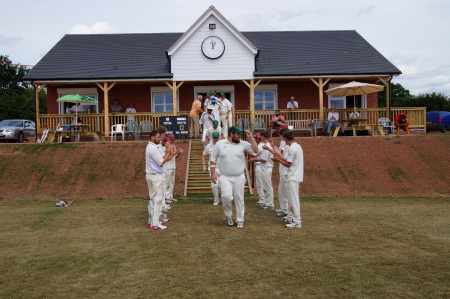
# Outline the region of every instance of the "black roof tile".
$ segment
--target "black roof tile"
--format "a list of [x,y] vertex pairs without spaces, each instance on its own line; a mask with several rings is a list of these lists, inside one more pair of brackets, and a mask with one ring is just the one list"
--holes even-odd
[[[171,78],[170,65],[165,52],[178,40],[182,33],[158,33],[156,34],[106,34],[84,35],[65,35],[23,79],[28,80],[61,80]],[[355,31],[290,31],[286,32],[242,32],[260,51],[257,61],[255,76],[293,76],[316,75],[355,75],[378,74],[398,74],[402,73]]]

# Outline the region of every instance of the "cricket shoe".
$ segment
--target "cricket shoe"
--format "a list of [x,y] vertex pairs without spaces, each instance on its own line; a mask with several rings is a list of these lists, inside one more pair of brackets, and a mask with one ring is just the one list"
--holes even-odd
[[229,226],[233,226],[233,219],[230,217],[226,217],[227,225]]
[[171,204],[174,202],[170,199],[165,199],[165,203],[167,204]]
[[214,202],[213,205],[215,206],[219,205],[219,202]]
[[159,226],[151,226],[150,229],[153,230],[163,230],[167,229],[167,227],[161,224],[157,225]]
[[259,201],[256,203],[259,205],[263,204],[263,202]]
[[301,224],[299,223],[292,222],[290,223],[285,225],[286,228],[301,228]]
[[263,203],[258,206],[263,209],[266,205]]
[[285,221],[286,224],[290,224],[293,223],[293,219],[287,219],[287,216],[286,218],[284,217],[283,217]]
[[244,221],[237,221],[237,228],[239,229],[243,229],[244,227]]
[[276,209],[275,212],[279,213],[283,212],[283,209]]
[[160,221],[160,223],[165,223],[169,222],[169,219],[167,218],[165,218],[161,215],[159,219]]
[[283,212],[279,212],[281,213],[278,213],[274,216],[279,217],[283,217],[287,216],[287,214]]
[[177,202],[178,200],[174,198],[170,199],[174,202]]
[[274,210],[274,207],[266,206],[262,207],[263,210]]

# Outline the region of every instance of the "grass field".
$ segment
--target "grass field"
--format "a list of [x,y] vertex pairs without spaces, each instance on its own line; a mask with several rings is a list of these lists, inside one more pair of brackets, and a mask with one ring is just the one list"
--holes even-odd
[[222,206],[212,206],[209,198],[192,198],[173,204],[167,231],[152,231],[147,228],[147,200],[78,200],[67,208],[56,208],[53,201],[0,201],[0,298],[68,297],[73,298],[175,298],[188,297],[211,298],[298,298],[302,297],[381,298],[449,298],[450,264],[449,254],[450,226],[449,197],[431,198],[309,198],[302,201],[302,229],[287,229],[273,211],[263,211],[257,208],[255,198],[246,200],[245,230],[225,226]]

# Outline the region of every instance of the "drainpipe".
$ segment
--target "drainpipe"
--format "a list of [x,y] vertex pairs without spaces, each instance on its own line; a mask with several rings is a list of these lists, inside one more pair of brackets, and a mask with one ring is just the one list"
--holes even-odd
[[[37,121],[38,119],[37,113],[36,100],[37,92],[36,87],[33,83],[33,81],[31,81],[32,87],[33,85],[34,93],[34,101],[35,123],[35,138],[36,138],[38,131],[37,132],[38,128],[39,125]],[[36,141],[34,142],[37,142],[37,138]]]
[[391,119],[391,114],[392,100],[391,87],[391,83],[393,78],[393,74],[391,74],[391,77],[389,81],[389,105],[388,114],[388,118]]

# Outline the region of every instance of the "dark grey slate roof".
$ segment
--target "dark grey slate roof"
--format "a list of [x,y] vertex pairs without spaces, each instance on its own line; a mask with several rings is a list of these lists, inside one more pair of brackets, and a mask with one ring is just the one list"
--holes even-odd
[[[169,61],[166,56],[166,52],[183,33],[160,33],[158,34],[107,34],[85,35],[65,35],[23,79],[28,80],[62,80],[168,78],[172,77]],[[398,74],[402,73],[355,31],[291,31],[289,32],[242,32],[260,51],[255,76],[285,76],[324,75],[357,75],[380,74]]]
[[292,76],[297,75],[358,75],[381,74],[400,74],[401,72],[355,31],[301,31],[279,32],[242,32],[255,46],[261,50],[258,60],[255,76],[284,75]]
[[171,78],[170,67],[165,51],[180,37],[182,33],[161,33],[157,34],[104,34],[82,35],[65,35],[23,79],[28,80],[64,80],[93,79],[128,79],[151,78]]

